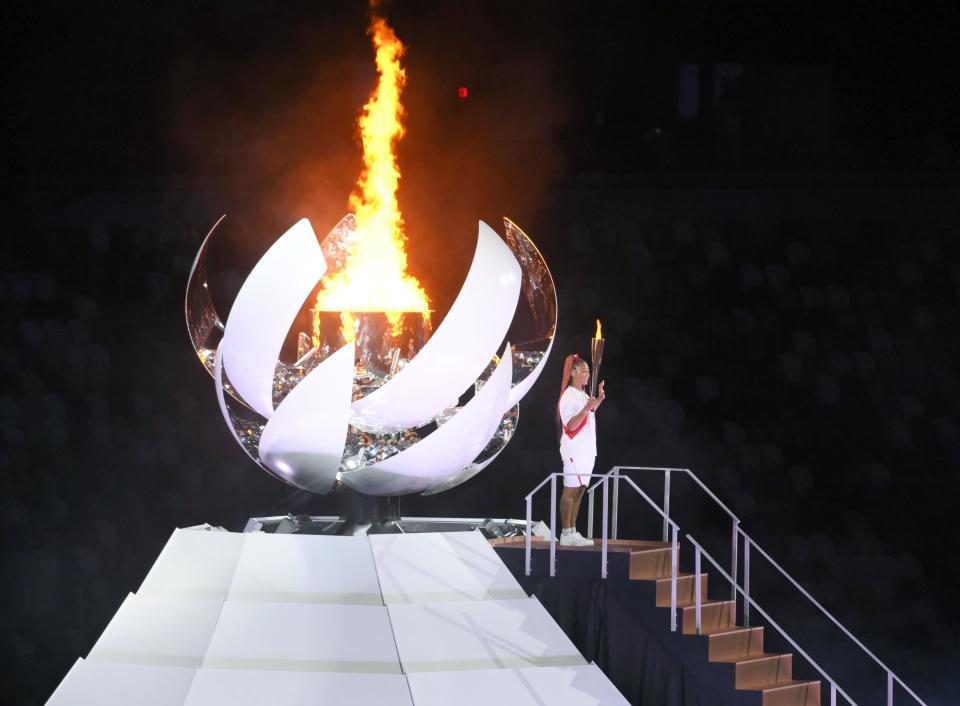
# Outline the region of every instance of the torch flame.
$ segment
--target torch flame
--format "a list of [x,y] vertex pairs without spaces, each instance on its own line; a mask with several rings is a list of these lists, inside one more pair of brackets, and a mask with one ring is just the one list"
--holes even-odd
[[597,319],[596,322],[596,331],[595,336],[594,338],[598,340],[602,338],[601,323],[599,319]]
[[[327,278],[317,296],[316,311],[340,311],[345,341],[354,340],[351,312],[384,312],[396,332],[403,312],[420,312],[429,322],[429,299],[417,279],[407,273],[406,236],[396,194],[400,177],[394,147],[405,131],[401,121],[404,111],[399,98],[406,79],[400,60],[405,48],[392,29],[382,17],[373,16],[368,30],[375,48],[378,82],[358,121],[363,149],[364,167],[349,203],[357,218],[357,236],[343,269]],[[314,330],[318,331],[319,315],[314,320]]]

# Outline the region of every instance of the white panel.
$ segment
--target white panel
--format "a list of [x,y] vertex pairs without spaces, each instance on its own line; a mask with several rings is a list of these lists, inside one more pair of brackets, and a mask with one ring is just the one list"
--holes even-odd
[[199,665],[222,605],[222,601],[162,597],[130,594],[120,608],[90,652],[87,661],[110,662],[164,666],[195,667]]
[[369,540],[372,547],[385,603],[432,602],[516,598],[526,598],[526,594],[480,532],[421,533],[398,535],[370,535]]
[[351,342],[330,356],[308,373],[284,399],[264,428],[259,444],[259,455],[264,464],[289,483],[306,490],[326,494],[334,484],[343,454],[351,407],[354,367],[355,345]]
[[48,701],[46,706],[183,706],[196,670],[191,668],[102,663],[78,660]]
[[269,419],[273,412],[272,396],[274,373],[282,345],[292,323],[307,297],[325,272],[326,268],[320,245],[308,220],[303,218],[275,242],[252,270],[236,297],[227,320],[221,345],[225,370],[235,390],[251,408]]
[[367,537],[349,537],[252,533],[247,535],[227,600],[383,605],[377,575]]
[[[84,663],[83,658],[78,658],[56,688],[45,704],[64,704],[63,693],[75,673],[78,673]],[[58,697],[62,700],[57,701]]]
[[452,532],[442,533],[444,538],[453,549],[460,561],[471,568],[473,573],[489,592],[520,591],[520,597],[526,598],[527,594],[479,529],[468,532]]
[[511,250],[491,228],[481,221],[474,259],[462,288],[444,320],[417,355],[392,379],[376,391],[353,403],[354,423],[361,427],[391,431],[420,426],[440,413],[478,378],[505,337],[517,307],[521,281],[521,269]]
[[400,668],[386,608],[382,606],[330,605],[228,601],[224,605],[202,666],[207,668],[386,673],[400,674]]
[[455,703],[459,706],[490,706],[494,704],[549,704],[553,706],[630,706],[628,702],[595,664],[580,666],[462,671],[456,672],[422,672],[409,675],[408,679],[415,706],[450,706],[452,693],[456,695]]
[[595,664],[583,666],[441,672],[411,674],[408,679],[416,706],[445,706],[450,703],[450,694],[457,694],[457,706],[487,706],[494,703],[535,704],[552,704],[560,706],[630,706],[628,702]]
[[223,600],[227,594],[246,534],[227,532],[177,529],[173,533],[139,589],[138,595],[165,594],[172,597],[177,596]]
[[420,603],[395,604],[388,606],[395,637],[404,672],[441,671],[539,666],[569,666],[586,663],[574,646],[536,599],[468,601],[424,604]]
[[502,413],[505,413],[520,401],[530,389],[539,377],[550,355],[555,338],[551,338],[546,351],[537,366],[522,380],[513,387],[510,391],[507,404]]
[[303,672],[253,671],[218,669],[200,669],[195,679],[185,706],[318,706],[358,706],[366,704],[381,706],[412,706],[407,679],[402,675]]
[[487,382],[459,412],[424,439],[396,455],[369,467],[343,473],[342,481],[362,493],[378,495],[419,492],[458,473],[478,455],[486,446],[499,424],[510,387],[512,375],[512,359],[508,342],[499,364]]

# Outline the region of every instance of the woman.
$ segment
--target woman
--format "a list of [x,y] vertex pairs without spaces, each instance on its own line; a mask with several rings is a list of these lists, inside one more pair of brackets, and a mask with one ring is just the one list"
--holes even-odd
[[592,540],[582,537],[576,529],[576,522],[582,497],[592,475],[596,454],[596,431],[594,413],[605,398],[604,382],[600,382],[596,398],[590,397],[584,389],[588,382],[590,374],[589,365],[575,354],[567,356],[564,365],[563,378],[557,410],[557,418],[560,435],[560,453],[563,460],[564,486],[560,502],[561,533],[560,544],[566,546],[588,546],[593,544]]

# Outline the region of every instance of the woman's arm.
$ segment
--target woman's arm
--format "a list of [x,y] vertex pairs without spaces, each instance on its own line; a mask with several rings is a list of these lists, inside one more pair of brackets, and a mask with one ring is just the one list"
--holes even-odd
[[576,429],[581,426],[589,412],[595,409],[598,404],[597,398],[589,398],[587,403],[585,405],[579,412],[569,419],[565,426],[568,429]]

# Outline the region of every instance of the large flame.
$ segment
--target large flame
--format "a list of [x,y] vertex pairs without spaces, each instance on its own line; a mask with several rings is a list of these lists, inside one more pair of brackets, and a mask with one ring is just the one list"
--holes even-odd
[[317,295],[316,310],[341,312],[344,336],[347,341],[354,339],[351,312],[384,312],[396,331],[403,312],[420,312],[429,320],[429,299],[417,279],[407,273],[404,224],[396,196],[400,176],[394,148],[405,132],[401,121],[404,111],[399,97],[405,82],[405,73],[400,61],[405,48],[383,18],[374,15],[368,30],[375,48],[378,82],[358,121],[363,148],[364,168],[349,202],[358,222],[356,240],[342,270],[324,280],[324,287]]

